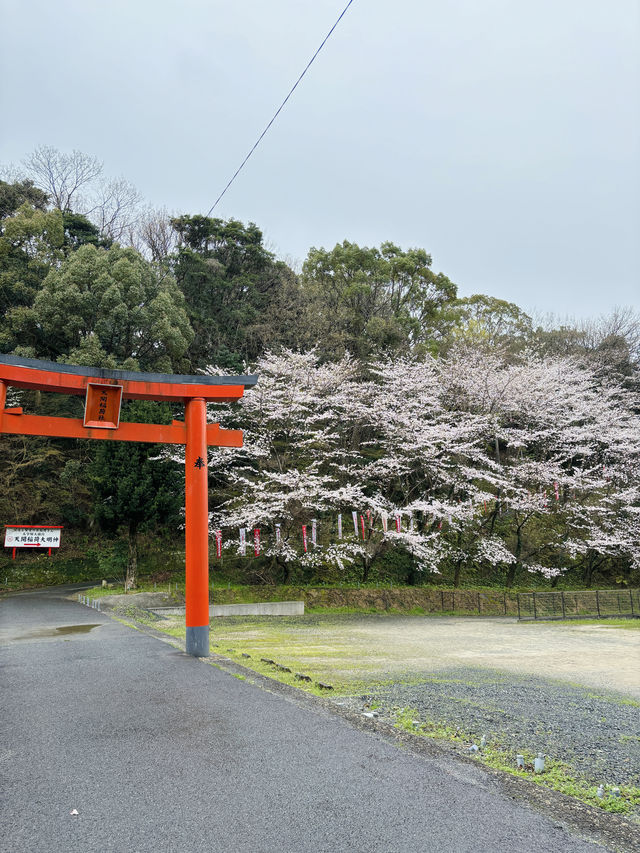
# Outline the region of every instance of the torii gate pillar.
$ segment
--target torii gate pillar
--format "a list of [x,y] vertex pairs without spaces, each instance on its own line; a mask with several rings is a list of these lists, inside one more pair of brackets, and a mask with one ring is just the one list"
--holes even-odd
[[190,590],[190,595],[186,599],[186,652],[196,656],[207,656],[209,652],[209,604],[208,559],[209,528],[208,523],[208,479],[206,425],[206,401],[202,398],[192,398],[185,403],[186,441],[185,468],[185,555],[186,569],[185,590]]
[[[199,657],[209,655],[209,600],[208,567],[209,539],[207,446],[242,447],[242,431],[221,429],[219,424],[206,424],[206,402],[231,402],[242,397],[245,388],[256,384],[257,376],[214,377],[135,373],[124,371],[73,366],[0,354],[0,433],[173,444],[186,445],[185,472],[186,652]],[[83,419],[64,418],[25,414],[21,408],[5,408],[7,386],[85,396],[85,414]],[[120,423],[120,399],[154,400],[185,404],[185,422],[173,421],[170,425]]]

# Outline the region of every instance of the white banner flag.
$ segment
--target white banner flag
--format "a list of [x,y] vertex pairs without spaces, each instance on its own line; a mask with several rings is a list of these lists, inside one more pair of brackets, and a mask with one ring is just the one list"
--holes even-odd
[[358,540],[359,537],[358,524],[357,511],[353,511],[352,514],[355,535]]
[[342,540],[342,514],[338,514],[337,526],[338,532],[338,538]]
[[240,528],[239,532],[240,546],[240,553],[242,556],[246,556],[246,528]]
[[313,545],[317,547],[317,521],[316,519],[312,519],[312,523],[311,540]]
[[281,540],[281,525],[276,523],[275,527],[276,543],[279,544]]

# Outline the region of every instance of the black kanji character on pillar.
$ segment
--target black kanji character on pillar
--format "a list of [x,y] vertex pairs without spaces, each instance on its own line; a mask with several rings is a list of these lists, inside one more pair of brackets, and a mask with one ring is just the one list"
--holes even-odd
[[205,464],[204,460],[199,456],[195,462],[193,466],[199,469],[204,468]]

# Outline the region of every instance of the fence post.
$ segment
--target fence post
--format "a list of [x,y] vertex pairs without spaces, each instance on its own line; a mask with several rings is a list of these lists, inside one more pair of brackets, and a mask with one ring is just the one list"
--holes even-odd
[[480,592],[478,592],[477,595],[477,602],[478,614],[481,615],[481,601]]
[[565,602],[564,595],[564,591],[561,591],[562,614],[562,619],[566,619]]
[[634,611],[633,596],[633,592],[630,588],[629,592],[631,609],[631,615],[634,616]]
[[[517,593],[517,602],[518,616],[518,620],[522,619],[521,618],[520,599],[520,593]],[[505,595],[505,602],[506,600],[506,593]]]
[[536,595],[535,591],[532,593],[533,597],[533,602],[534,620],[537,620],[536,596]]
[[507,614],[506,594],[506,593],[507,592],[503,593],[503,615],[506,616]]
[[444,590],[441,590],[441,611],[443,614],[444,610]]
[[596,590],[596,603],[598,618],[602,617],[601,616],[599,601],[599,592],[600,591]]

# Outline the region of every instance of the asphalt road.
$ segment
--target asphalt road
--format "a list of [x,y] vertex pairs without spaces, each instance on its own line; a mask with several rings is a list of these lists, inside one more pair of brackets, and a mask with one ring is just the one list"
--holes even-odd
[[[497,782],[479,767],[463,765],[453,759],[418,756],[359,728],[321,706],[314,707],[241,680],[63,597],[69,589],[14,595],[0,600],[1,773],[0,848],[1,853],[70,853],[76,851],[245,853],[363,851],[374,853],[555,850],[570,853],[603,849],[569,834],[563,827],[503,794]],[[57,627],[98,625],[82,632],[59,632]]]

